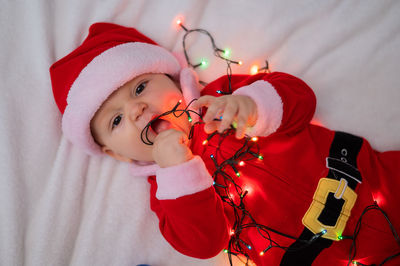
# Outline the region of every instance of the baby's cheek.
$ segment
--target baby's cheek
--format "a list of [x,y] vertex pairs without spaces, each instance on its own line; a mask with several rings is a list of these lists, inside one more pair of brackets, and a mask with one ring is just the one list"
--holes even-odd
[[172,110],[175,106],[179,105],[178,109],[185,109],[185,105],[182,94],[177,93],[170,93],[166,95],[165,94],[163,103],[164,107],[168,110]]
[[152,155],[153,145],[149,145],[145,144],[141,141],[140,142],[132,143],[132,145],[129,145],[129,149],[128,153],[130,156],[130,158],[135,160],[142,161],[154,161]]

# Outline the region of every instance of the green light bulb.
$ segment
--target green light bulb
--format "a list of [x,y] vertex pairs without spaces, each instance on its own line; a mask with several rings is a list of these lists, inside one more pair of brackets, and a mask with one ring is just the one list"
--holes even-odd
[[230,56],[231,52],[229,49],[225,49],[223,54],[225,58],[228,58]]

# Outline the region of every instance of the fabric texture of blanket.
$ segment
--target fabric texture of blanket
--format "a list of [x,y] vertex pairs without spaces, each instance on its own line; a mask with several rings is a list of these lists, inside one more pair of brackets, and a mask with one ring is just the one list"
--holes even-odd
[[[315,121],[329,128],[363,136],[379,151],[400,149],[400,82],[398,71],[400,67],[400,2],[395,0],[322,1],[314,0],[299,1],[227,0],[189,1],[177,0],[121,0],[97,1],[27,0],[11,1],[1,0],[0,19],[1,54],[0,145],[0,265],[131,265],[146,264],[154,266],[183,265],[228,265],[225,253],[205,261],[178,254],[162,237],[158,229],[158,220],[149,207],[149,185],[145,177],[133,179],[129,172],[129,165],[104,157],[91,157],[70,144],[61,134],[61,116],[53,98],[48,70],[51,64],[65,55],[81,43],[91,23],[103,21],[134,27],[171,51],[181,52],[183,31],[174,21],[180,16],[188,29],[201,28],[210,31],[220,49],[231,48],[231,59],[244,61],[242,66],[232,65],[233,73],[248,73],[254,64],[263,67],[267,58],[271,70],[290,73],[306,81],[314,90],[318,100]],[[202,81],[210,81],[226,73],[226,63],[214,57],[209,40],[203,35],[193,34],[186,40],[190,59],[195,62],[205,58],[210,62],[208,68],[196,70]]]

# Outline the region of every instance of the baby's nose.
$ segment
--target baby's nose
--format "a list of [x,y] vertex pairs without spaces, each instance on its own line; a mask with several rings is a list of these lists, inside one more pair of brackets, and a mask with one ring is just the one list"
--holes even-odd
[[145,103],[139,102],[141,103],[133,103],[129,106],[130,110],[129,112],[130,118],[133,121],[137,121],[144,112],[146,110],[147,106]]

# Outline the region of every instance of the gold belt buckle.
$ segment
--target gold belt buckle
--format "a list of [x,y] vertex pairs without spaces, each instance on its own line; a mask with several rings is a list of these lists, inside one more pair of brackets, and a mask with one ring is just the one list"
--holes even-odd
[[[357,194],[347,185],[347,180],[343,178],[339,180],[328,178],[320,178],[317,188],[314,194],[312,203],[304,216],[302,220],[303,225],[315,234],[319,233],[326,230],[326,234],[322,234],[322,238],[338,241],[344,230],[352,209],[357,198]],[[344,202],[341,212],[334,226],[325,225],[318,220],[318,218],[325,207],[325,204],[329,193],[335,193],[334,196],[337,200],[343,198]]]

